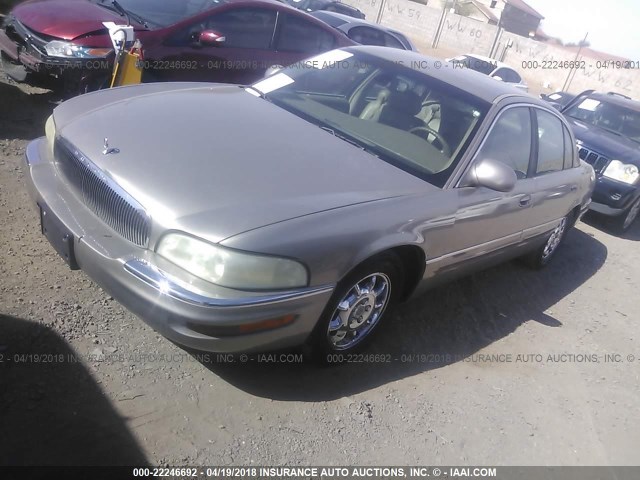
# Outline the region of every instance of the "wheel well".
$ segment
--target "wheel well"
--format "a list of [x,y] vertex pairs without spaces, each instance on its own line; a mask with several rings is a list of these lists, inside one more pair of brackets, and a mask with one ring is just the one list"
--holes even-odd
[[401,260],[406,280],[400,300],[402,301],[408,298],[417,286],[424,273],[426,266],[426,257],[424,252],[420,247],[412,245],[393,247],[389,251],[396,254]]

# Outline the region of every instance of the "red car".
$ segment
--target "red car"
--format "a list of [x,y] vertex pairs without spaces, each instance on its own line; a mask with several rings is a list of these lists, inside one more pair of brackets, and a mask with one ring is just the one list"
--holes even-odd
[[36,81],[43,78],[59,80],[65,90],[71,93],[79,93],[104,87],[110,75],[114,54],[107,31],[101,22],[110,21],[119,24],[130,22],[144,47],[143,81],[162,80],[206,81],[245,84],[260,78],[271,65],[285,66],[318,53],[354,43],[343,34],[320,21],[283,3],[267,0],[30,0],[15,7],[5,19],[0,35],[0,52],[5,72],[18,81]]

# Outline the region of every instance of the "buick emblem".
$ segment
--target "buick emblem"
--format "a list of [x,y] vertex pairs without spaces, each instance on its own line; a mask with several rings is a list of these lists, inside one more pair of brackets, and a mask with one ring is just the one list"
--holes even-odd
[[103,155],[116,154],[120,152],[119,148],[109,147],[108,140],[108,138],[104,137],[104,143],[102,153]]

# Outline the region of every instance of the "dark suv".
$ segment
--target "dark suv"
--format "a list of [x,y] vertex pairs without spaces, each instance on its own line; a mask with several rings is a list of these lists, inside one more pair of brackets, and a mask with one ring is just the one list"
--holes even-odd
[[591,210],[612,218],[620,230],[625,231],[630,227],[640,212],[640,103],[620,94],[612,93],[596,93],[592,90],[581,93],[565,107],[562,112],[571,125],[575,134],[580,158],[592,165],[598,178],[592,198]]

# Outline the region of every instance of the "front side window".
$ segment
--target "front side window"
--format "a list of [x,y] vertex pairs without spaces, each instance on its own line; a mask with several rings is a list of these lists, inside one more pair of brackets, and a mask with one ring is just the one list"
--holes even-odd
[[385,161],[440,187],[446,183],[475,134],[490,105],[472,94],[449,85],[405,66],[360,52],[354,53],[342,50],[334,50],[289,67],[274,75],[255,84],[254,88],[265,94],[267,100],[320,127],[349,143],[354,144]]
[[253,8],[235,8],[218,13],[199,23],[192,25],[169,40],[171,45],[183,45],[195,42],[199,33],[205,30],[214,30],[226,38],[225,42],[216,48],[234,48],[257,49],[265,50],[270,48],[276,21],[276,10]]
[[505,69],[507,68],[501,70],[504,72],[504,77],[503,77],[506,82],[513,83],[519,83],[521,82],[521,78],[519,74],[515,71],[511,69]]
[[532,140],[531,135],[531,120],[529,108],[525,107],[516,107],[508,109],[502,113],[491,129],[484,144],[477,155],[478,160],[490,159],[499,161],[513,168],[519,180],[526,178],[530,161]]
[[334,37],[328,32],[317,25],[297,16],[291,15],[283,15],[285,18],[279,36],[276,47],[278,51],[305,53],[313,54],[329,50],[334,47],[335,41]]

